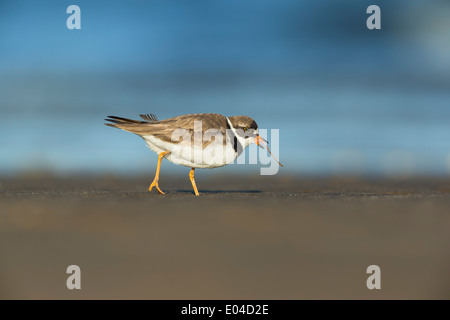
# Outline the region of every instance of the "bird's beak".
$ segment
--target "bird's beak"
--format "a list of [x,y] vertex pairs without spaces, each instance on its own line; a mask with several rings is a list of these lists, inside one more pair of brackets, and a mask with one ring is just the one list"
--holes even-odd
[[260,143],[261,141],[266,143],[267,145],[268,143],[268,141],[263,138],[258,134],[257,133],[257,137],[255,139],[255,143],[260,147],[264,149],[263,146],[260,145]]

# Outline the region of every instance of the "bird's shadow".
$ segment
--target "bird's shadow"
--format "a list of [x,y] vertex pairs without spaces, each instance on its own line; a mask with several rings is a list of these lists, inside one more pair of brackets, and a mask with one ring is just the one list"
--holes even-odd
[[[262,192],[261,190],[199,190],[200,195],[201,194],[258,194]],[[191,190],[174,190],[171,192],[176,193],[193,194],[195,193]]]

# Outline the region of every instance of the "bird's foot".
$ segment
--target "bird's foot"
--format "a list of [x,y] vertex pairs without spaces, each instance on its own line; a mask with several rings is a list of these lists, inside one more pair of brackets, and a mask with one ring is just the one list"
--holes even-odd
[[195,195],[198,196],[199,196],[199,194],[195,181],[194,177],[194,173],[195,169],[193,168],[192,168],[189,174],[189,177],[191,181],[194,191]]
[[165,194],[159,187],[159,185],[158,180],[155,179],[151,184],[149,187],[149,192],[151,192],[152,188],[155,187],[156,187],[157,191],[161,194]]

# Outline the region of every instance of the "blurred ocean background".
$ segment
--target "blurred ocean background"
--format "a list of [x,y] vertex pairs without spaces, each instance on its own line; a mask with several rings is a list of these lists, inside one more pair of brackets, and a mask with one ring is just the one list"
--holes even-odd
[[[446,0],[420,1],[350,1],[255,0],[87,1],[35,1],[0,1],[0,176],[30,172],[121,174],[144,173],[153,176],[157,157],[138,136],[103,126],[105,116],[114,115],[135,118],[141,113],[155,113],[161,119],[189,113],[214,112],[228,116],[245,114],[254,118],[262,129],[280,129],[280,161],[287,165],[279,172],[296,174],[400,176],[421,175],[450,175],[450,2]],[[81,9],[81,30],[68,30],[66,7],[76,3]],[[381,9],[381,30],[367,30],[367,6],[377,4]],[[247,172],[259,174],[259,165],[236,165],[213,170],[219,173]],[[187,172],[185,168],[165,162],[162,172]]]

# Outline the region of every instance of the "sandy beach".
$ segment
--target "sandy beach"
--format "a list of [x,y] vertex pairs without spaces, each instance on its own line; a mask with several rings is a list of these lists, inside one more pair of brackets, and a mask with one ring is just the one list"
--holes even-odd
[[[5,299],[450,299],[450,180],[434,178],[386,179],[324,178],[285,176],[225,176],[210,174],[196,178],[201,197],[194,196],[187,176],[167,178],[161,181],[161,188],[168,194],[147,193],[150,177],[136,178],[101,176],[56,177],[45,175],[28,175],[2,178],[0,184],[0,298]],[[66,267],[74,264],[81,268],[81,290],[67,290],[66,285]],[[381,269],[381,290],[368,290],[366,286],[366,267],[377,264]]]

